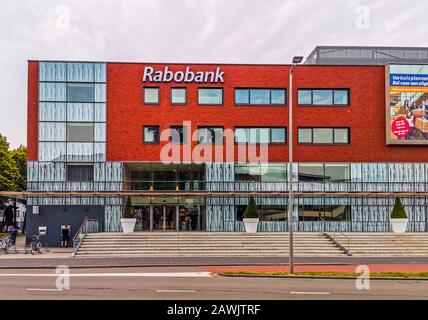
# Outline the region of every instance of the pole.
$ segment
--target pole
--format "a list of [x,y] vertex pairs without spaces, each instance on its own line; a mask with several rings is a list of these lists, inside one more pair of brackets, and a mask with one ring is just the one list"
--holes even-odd
[[295,64],[292,64],[289,75],[289,114],[288,137],[289,152],[288,161],[289,165],[288,166],[288,221],[289,243],[289,273],[294,275],[294,258],[293,235],[293,176],[292,172],[293,154],[293,127],[292,123],[293,119],[293,106],[292,102],[293,94],[293,71]]

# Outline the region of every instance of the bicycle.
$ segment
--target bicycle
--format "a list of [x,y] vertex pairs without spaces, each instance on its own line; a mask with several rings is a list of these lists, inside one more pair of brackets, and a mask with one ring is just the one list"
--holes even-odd
[[41,242],[40,241],[39,236],[37,236],[33,235],[29,246],[29,250],[32,255],[34,255],[37,253],[42,254],[43,252],[43,246]]
[[12,241],[12,237],[10,234],[9,236],[1,238],[0,241],[0,250],[7,254],[14,253],[18,253],[18,249],[16,248],[16,244]]

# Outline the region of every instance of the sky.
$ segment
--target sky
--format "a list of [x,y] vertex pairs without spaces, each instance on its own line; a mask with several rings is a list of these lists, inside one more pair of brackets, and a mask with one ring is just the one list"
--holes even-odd
[[147,62],[218,63],[289,63],[294,55],[307,56],[316,45],[399,46],[428,46],[426,15],[428,11],[428,0],[403,1],[391,0],[159,0],[0,0],[0,63],[0,133],[5,135],[13,148],[26,143],[27,60],[81,60]]

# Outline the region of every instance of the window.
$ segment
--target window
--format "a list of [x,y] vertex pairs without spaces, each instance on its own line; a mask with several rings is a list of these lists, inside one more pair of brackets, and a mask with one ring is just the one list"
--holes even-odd
[[350,144],[350,128],[298,128],[298,142],[302,144]]
[[67,101],[70,102],[93,102],[94,100],[94,85],[92,84],[84,84],[68,83],[67,86]]
[[271,128],[271,138],[270,142],[273,143],[285,143],[286,139],[285,134],[285,128]]
[[285,163],[262,163],[261,166],[261,181],[264,182],[286,182],[287,180],[287,164]]
[[171,143],[176,144],[183,144],[187,143],[187,128],[182,126],[171,126],[170,131],[170,137]]
[[144,87],[144,89],[143,100],[144,104],[159,104],[160,102],[159,92],[159,88],[157,87]]
[[159,126],[144,126],[143,129],[143,142],[146,143],[151,143],[155,144],[159,143],[159,139],[160,135],[159,130],[160,132]]
[[186,104],[187,99],[186,95],[187,96],[186,92],[187,92],[186,88],[171,88],[171,104],[179,104],[183,105]]
[[198,91],[198,104],[203,105],[222,105],[223,103],[223,89],[221,88],[199,88]]
[[285,105],[285,89],[250,89],[240,88],[235,90],[235,104],[240,105]]
[[249,127],[247,128],[235,128],[235,143],[248,143],[257,144],[278,143],[282,143],[280,144],[286,143],[286,127],[275,127],[271,128],[267,127]]
[[94,180],[93,177],[93,171],[94,173],[93,165],[87,164],[67,164],[67,181],[82,182],[89,182]]
[[261,173],[260,164],[253,164],[247,163],[249,164],[235,164],[235,181],[240,182],[246,182],[250,181],[255,182],[260,182],[261,180]]
[[298,173],[299,181],[306,182],[349,182],[351,178],[351,174],[350,173],[351,169],[349,163],[300,163],[298,166]]
[[199,127],[198,130],[198,143],[217,144],[222,144],[223,142],[223,128],[221,127]]
[[326,106],[332,106],[330,105],[339,106],[345,106],[349,105],[349,89],[298,89],[298,104],[303,106],[307,105]]
[[90,142],[94,141],[94,125],[91,123],[67,123],[67,141],[70,142]]

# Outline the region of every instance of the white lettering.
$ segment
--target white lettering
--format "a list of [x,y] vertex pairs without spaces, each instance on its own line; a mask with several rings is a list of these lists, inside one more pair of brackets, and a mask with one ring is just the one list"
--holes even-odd
[[178,83],[181,82],[192,83],[190,82],[205,83],[224,83],[224,72],[218,67],[213,71],[201,72],[203,71],[193,72],[190,67],[186,67],[184,71],[178,71],[174,72],[170,70],[166,65],[163,70],[156,70],[152,67],[145,67],[143,75],[143,82],[169,82],[173,81]]

